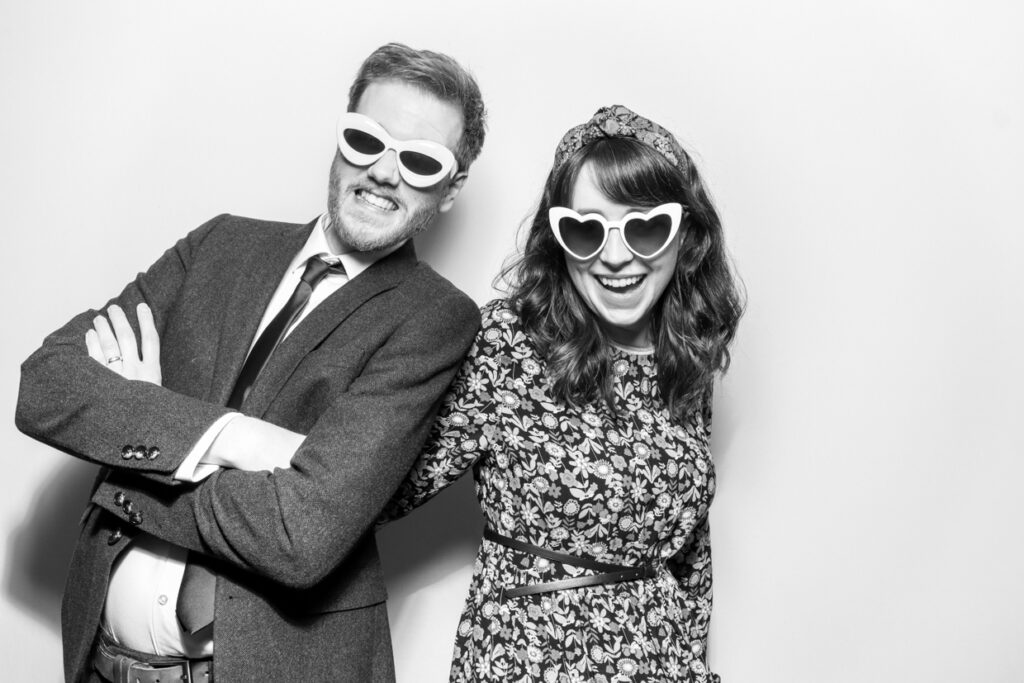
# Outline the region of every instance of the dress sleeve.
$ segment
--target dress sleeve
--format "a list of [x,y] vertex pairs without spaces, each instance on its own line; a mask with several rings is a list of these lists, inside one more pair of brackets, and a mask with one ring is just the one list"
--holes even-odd
[[712,605],[712,563],[708,521],[706,515],[702,522],[699,522],[690,541],[673,557],[668,561],[668,567],[679,583],[683,596],[681,628],[692,644],[699,644],[699,648],[691,647],[694,659],[690,664],[691,669],[696,673],[704,675],[709,683],[720,683],[720,678],[706,667],[707,645]]
[[484,325],[473,344],[466,359],[446,396],[421,455],[378,520],[378,524],[398,519],[429,500],[460,477],[490,451],[494,433],[494,400],[495,370],[492,327],[488,327],[489,317],[484,309]]

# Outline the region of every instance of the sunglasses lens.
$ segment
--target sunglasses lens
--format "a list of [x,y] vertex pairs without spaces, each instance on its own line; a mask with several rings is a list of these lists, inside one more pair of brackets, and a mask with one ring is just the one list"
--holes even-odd
[[400,161],[409,171],[417,175],[428,177],[438,174],[443,168],[442,162],[431,156],[420,152],[406,150],[400,153]]
[[361,154],[370,155],[379,154],[384,151],[385,147],[384,143],[372,134],[353,128],[346,128],[343,132],[343,136],[345,141],[352,149]]
[[651,256],[664,247],[670,236],[672,227],[672,220],[670,216],[662,214],[647,219],[635,218],[626,222],[623,231],[624,239],[631,249],[642,256]]
[[603,224],[596,220],[580,221],[572,217],[564,217],[559,220],[558,227],[559,233],[567,249],[575,255],[582,258],[591,256],[597,252],[603,242],[605,233]]

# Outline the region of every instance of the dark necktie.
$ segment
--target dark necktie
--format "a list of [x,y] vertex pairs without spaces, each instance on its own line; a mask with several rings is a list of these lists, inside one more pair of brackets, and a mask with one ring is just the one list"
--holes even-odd
[[[287,303],[266,327],[250,351],[227,403],[228,408],[239,409],[263,368],[289,328],[305,307],[316,285],[330,272],[345,274],[342,265],[331,266],[319,256],[313,256],[307,263],[299,282]],[[179,622],[186,631],[193,634],[213,622],[214,617],[215,575],[208,566],[206,556],[190,552],[180,589],[176,609]]]

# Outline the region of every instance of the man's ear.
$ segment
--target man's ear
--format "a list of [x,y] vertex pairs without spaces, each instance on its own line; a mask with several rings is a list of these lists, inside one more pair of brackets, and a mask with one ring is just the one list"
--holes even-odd
[[468,176],[468,172],[458,172],[449,183],[439,206],[439,212],[447,212],[452,206],[456,197],[460,191]]

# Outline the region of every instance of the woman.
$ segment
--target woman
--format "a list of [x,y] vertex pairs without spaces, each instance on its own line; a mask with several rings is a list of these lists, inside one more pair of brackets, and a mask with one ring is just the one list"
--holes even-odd
[[707,516],[715,481],[708,447],[712,379],[724,369],[742,306],[725,257],[720,222],[691,159],[668,131],[621,106],[600,109],[591,120],[570,130],[561,141],[521,258],[508,272],[511,296],[483,307],[483,328],[444,404],[424,453],[389,507],[387,517],[401,516],[473,468],[486,526],[468,597],[458,628],[451,674],[452,681],[718,681],[705,664],[711,600],[711,566]]

